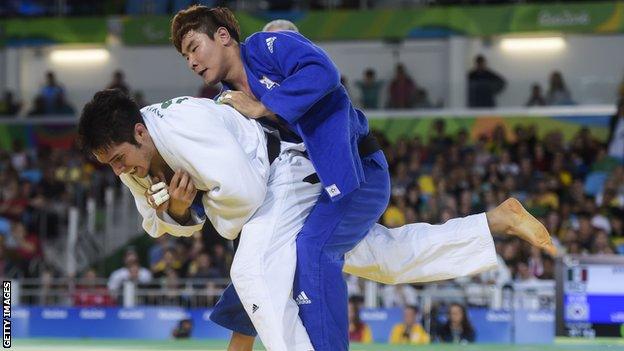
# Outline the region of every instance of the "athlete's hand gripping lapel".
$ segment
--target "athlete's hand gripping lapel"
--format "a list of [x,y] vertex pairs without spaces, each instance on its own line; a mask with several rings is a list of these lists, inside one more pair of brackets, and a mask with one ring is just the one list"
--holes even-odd
[[249,118],[255,119],[263,117],[267,117],[275,120],[275,114],[266,108],[267,107],[254,97],[240,91],[225,90],[217,99],[217,102],[229,105],[231,106],[243,115]]
[[164,176],[156,177],[153,178],[155,184],[150,187],[145,193],[148,204],[159,212],[167,211],[171,217],[175,219],[178,223],[186,223],[190,218],[190,208],[197,193],[197,189],[188,173],[182,170],[177,170],[173,176],[168,187],[164,181]]

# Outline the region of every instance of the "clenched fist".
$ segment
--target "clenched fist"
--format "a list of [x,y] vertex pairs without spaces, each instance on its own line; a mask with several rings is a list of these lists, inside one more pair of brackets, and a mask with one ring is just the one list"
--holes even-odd
[[190,217],[190,208],[197,193],[196,189],[191,178],[188,173],[182,170],[177,170],[173,176],[168,186],[163,181],[164,177],[153,177],[154,184],[146,193],[148,203],[159,212],[166,211],[178,223],[183,224],[189,221]]

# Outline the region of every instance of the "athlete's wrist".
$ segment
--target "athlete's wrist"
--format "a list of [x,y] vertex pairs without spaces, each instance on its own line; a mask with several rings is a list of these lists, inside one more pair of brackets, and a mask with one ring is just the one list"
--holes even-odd
[[190,207],[188,207],[181,209],[177,209],[170,206],[167,212],[177,223],[183,225],[188,222],[191,218],[191,214]]

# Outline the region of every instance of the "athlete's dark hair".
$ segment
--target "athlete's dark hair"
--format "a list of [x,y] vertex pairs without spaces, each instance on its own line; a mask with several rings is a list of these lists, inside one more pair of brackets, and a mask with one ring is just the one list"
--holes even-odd
[[134,128],[137,123],[144,123],[139,107],[132,99],[120,90],[116,89],[106,89],[96,93],[90,102],[85,105],[82,111],[78,127],[78,144],[83,151],[87,153],[109,148],[114,145],[126,142],[136,145],[139,145],[134,136]]
[[240,29],[239,24],[234,15],[229,9],[222,7],[209,8],[205,6],[195,5],[183,10],[179,11],[172,20],[171,25],[171,39],[178,52],[182,52],[181,44],[184,37],[191,30],[206,34],[212,39],[214,39],[214,34],[218,28],[223,27],[227,29],[231,37],[240,43]]

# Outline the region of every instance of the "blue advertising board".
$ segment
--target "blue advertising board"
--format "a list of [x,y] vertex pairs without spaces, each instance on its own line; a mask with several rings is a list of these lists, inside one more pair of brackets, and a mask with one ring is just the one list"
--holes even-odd
[[[211,309],[187,309],[175,307],[102,308],[46,307],[15,307],[12,311],[12,333],[15,338],[39,338],[47,337],[70,338],[113,338],[136,339],[171,339],[173,331],[182,319],[191,319],[193,323],[192,338],[225,339],[230,338],[230,331],[215,324],[209,320]],[[477,343],[551,343],[554,339],[554,311],[500,311],[481,308],[469,308],[468,314],[477,334]],[[393,326],[402,321],[403,311],[399,307],[386,309],[361,309],[361,319],[370,326],[375,342],[387,342]]]

